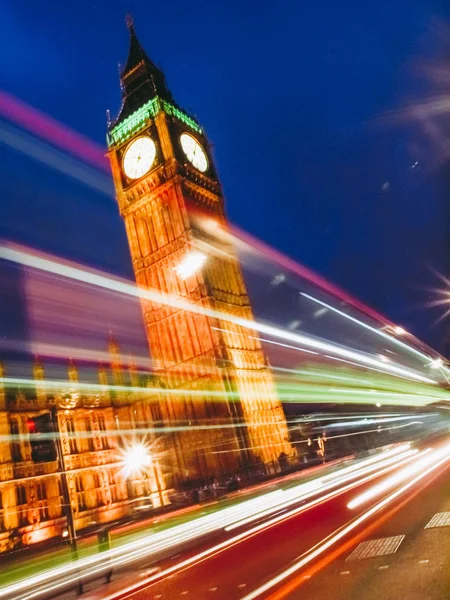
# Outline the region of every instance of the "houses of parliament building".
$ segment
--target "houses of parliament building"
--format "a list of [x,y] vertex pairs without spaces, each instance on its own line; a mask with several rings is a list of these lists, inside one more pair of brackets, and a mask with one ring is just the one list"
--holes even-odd
[[[151,427],[160,423],[159,406],[161,400],[155,388],[155,378],[140,376],[133,365],[123,368],[118,344],[112,337],[109,342],[110,366],[98,368],[98,383],[81,384],[78,377],[78,368],[72,363],[68,364],[67,379],[58,389],[48,386],[42,364],[36,361],[33,368],[33,386],[21,388],[0,383],[0,531],[0,552],[16,547],[40,542],[52,537],[65,536],[67,526],[63,508],[63,490],[57,461],[37,463],[33,462],[28,423],[30,418],[48,411],[50,406],[56,406],[71,506],[76,527],[80,529],[119,519],[130,513],[130,505],[141,500],[154,508],[169,503],[168,490],[172,484],[158,461],[152,461],[146,469],[128,474],[121,459],[121,448],[131,439],[145,440],[146,445],[164,462],[164,450],[158,437],[151,433]],[[129,431],[146,433],[142,436],[130,438]],[[7,374],[1,365],[0,377],[8,382]]]
[[[42,364],[34,364],[32,392],[0,387],[0,551],[62,535],[65,527],[61,485],[57,461],[33,463],[26,420],[56,407],[71,506],[77,530],[95,523],[113,521],[125,515],[134,499],[144,497],[155,507],[170,503],[170,490],[189,478],[221,477],[253,465],[275,464],[279,457],[293,454],[285,417],[258,333],[252,327],[254,319],[240,264],[228,232],[224,200],[208,139],[199,123],[176,104],[162,71],[150,60],[136,36],[133,21],[127,19],[130,39],[129,56],[121,72],[122,103],[117,119],[108,118],[108,151],[119,210],[125,225],[150,353],[157,377],[139,375],[133,367],[124,369],[117,342],[110,340],[110,368],[99,368],[97,384],[81,386],[76,365],[68,365],[67,381],[58,389],[48,389]],[[130,439],[139,439],[142,432],[153,457],[145,472],[126,474],[120,462],[120,452]]]

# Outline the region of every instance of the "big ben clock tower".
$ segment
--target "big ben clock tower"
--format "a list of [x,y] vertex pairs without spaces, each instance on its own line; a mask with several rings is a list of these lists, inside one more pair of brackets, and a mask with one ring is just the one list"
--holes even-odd
[[170,449],[173,472],[182,477],[226,474],[256,462],[275,464],[281,453],[292,454],[285,417],[257,333],[232,321],[242,319],[252,321],[253,315],[238,259],[226,233],[227,225],[221,188],[213,162],[208,142],[200,125],[176,105],[163,74],[148,57],[138,41],[132,21],[128,19],[130,46],[127,61],[121,73],[122,105],[117,119],[109,124],[108,135],[109,154],[120,211],[125,223],[137,285],[188,301],[199,310],[190,310],[143,300],[142,308],[149,346],[155,367],[168,390],[160,408],[165,424],[171,426]]

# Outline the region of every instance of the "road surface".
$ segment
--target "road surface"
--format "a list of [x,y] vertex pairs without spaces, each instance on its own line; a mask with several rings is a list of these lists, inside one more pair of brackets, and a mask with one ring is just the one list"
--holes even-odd
[[[450,556],[450,527],[423,529],[436,513],[450,511],[449,481],[450,469],[447,461],[389,503],[384,509],[367,518],[368,509],[402,486],[391,488],[368,505],[364,504],[356,510],[350,510],[347,505],[354,497],[386,479],[384,475],[332,496],[304,511],[285,518],[283,511],[278,515],[279,521],[271,526],[266,518],[259,520],[259,531],[249,534],[254,524],[236,530],[236,534],[242,533],[242,538],[224,547],[219,547],[228,537],[219,537],[159,564],[161,575],[159,580],[145,584],[146,575],[155,576],[144,569],[131,580],[125,576],[87,597],[93,600],[104,598],[143,600],[172,600],[176,598],[215,599],[295,598],[310,599],[325,598],[333,600],[415,598],[449,599],[449,569],[444,567]],[[385,537],[401,538],[397,553],[379,558],[345,561],[360,542]],[[364,518],[361,523],[323,551],[324,543],[358,518]],[[305,560],[304,566],[285,576],[287,570]],[[212,546],[218,547],[217,553],[200,556]],[[281,576],[281,580],[265,589],[264,585]],[[193,563],[182,568],[187,559],[193,559]],[[321,551],[310,559],[316,547]]]

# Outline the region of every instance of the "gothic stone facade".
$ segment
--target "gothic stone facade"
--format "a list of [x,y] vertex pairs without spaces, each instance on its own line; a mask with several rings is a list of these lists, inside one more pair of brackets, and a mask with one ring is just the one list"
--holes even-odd
[[[62,510],[63,496],[57,461],[37,464],[32,461],[27,420],[48,410],[51,404],[56,404],[71,503],[77,530],[118,519],[129,514],[133,507],[143,503],[157,507],[169,502],[167,492],[171,484],[168,474],[164,473],[159,464],[160,459],[164,462],[164,446],[151,433],[155,423],[160,422],[159,409],[160,398],[152,389],[139,382],[135,370],[124,372],[120,364],[117,345],[112,343],[113,366],[109,373],[103,367],[99,371],[99,384],[95,393],[80,393],[77,370],[72,364],[68,371],[68,381],[58,391],[46,389],[43,366],[36,364],[34,368],[34,387],[23,392],[0,385],[0,552],[62,536],[66,528],[66,520]],[[120,461],[120,448],[130,442],[129,432],[134,430],[151,431],[138,439],[145,439],[154,452],[154,461],[145,471],[127,476]],[[113,391],[115,386],[119,386],[120,392]],[[2,366],[0,376],[5,378]]]
[[[172,457],[173,469],[186,474],[200,469],[204,473],[219,475],[256,462],[273,463],[282,454],[292,454],[284,413],[257,332],[240,324],[240,320],[255,322],[238,258],[228,235],[222,241],[214,234],[215,228],[226,234],[228,226],[224,210],[224,200],[207,139],[200,125],[177,106],[166,84],[164,73],[147,57],[136,36],[133,24],[129,21],[130,47],[127,62],[121,73],[123,100],[119,116],[108,128],[109,153],[120,212],[124,218],[137,285],[143,290],[157,290],[167,302],[142,298],[142,309],[152,358],[168,388],[180,393],[167,395],[160,408],[167,424],[223,424],[225,427],[200,431],[187,427],[173,438]],[[177,267],[194,254],[207,258],[200,269],[184,277],[178,276]],[[170,301],[175,298],[187,300],[193,308],[188,310]],[[202,225],[209,222],[209,230]]]

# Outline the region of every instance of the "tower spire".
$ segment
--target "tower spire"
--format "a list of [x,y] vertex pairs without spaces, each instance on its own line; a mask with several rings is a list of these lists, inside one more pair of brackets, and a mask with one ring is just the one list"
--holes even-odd
[[113,124],[115,126],[152,98],[159,97],[172,103],[174,103],[172,95],[167,86],[164,74],[153,62],[148,56],[142,46],[137,37],[134,25],[134,21],[131,15],[127,15],[126,20],[127,27],[129,31],[129,47],[128,56],[124,66],[120,71],[120,75],[123,101],[119,116]]

